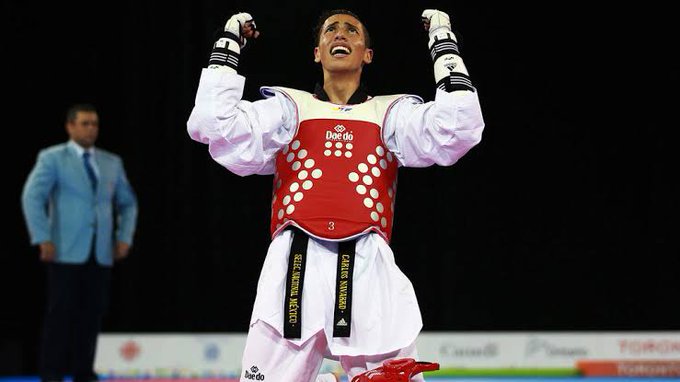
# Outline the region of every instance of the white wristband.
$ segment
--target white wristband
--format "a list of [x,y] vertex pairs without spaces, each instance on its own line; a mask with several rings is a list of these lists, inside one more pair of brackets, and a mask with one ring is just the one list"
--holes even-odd
[[435,82],[438,82],[444,78],[449,76],[453,72],[462,73],[466,75],[469,75],[466,67],[461,57],[457,55],[453,54],[446,54],[439,57],[434,63],[434,70]]
[[215,43],[212,50],[209,63],[208,68],[212,69],[224,67],[230,69],[235,73],[237,69],[240,55],[240,44],[231,37],[220,37]]

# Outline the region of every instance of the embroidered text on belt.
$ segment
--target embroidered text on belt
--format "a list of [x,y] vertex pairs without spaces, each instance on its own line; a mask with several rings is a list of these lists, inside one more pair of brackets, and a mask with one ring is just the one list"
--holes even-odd
[[[284,334],[284,338],[301,338],[302,298],[308,240],[308,236],[297,227],[291,227],[293,238],[290,250],[288,268],[286,279]],[[355,254],[356,239],[338,243],[338,257],[337,266],[333,337],[349,337],[351,332],[352,280]]]

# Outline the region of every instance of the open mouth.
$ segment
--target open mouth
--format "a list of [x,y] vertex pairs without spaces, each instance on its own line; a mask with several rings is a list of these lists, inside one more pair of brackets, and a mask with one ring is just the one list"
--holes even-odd
[[343,46],[336,46],[331,48],[330,53],[333,56],[343,57],[350,54],[351,50],[347,47]]

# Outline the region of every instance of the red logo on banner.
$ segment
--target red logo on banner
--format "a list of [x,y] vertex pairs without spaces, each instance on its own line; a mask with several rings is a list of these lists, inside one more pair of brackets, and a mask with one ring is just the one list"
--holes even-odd
[[136,358],[140,352],[140,348],[137,343],[131,340],[124,343],[121,347],[119,351],[122,358],[129,362]]

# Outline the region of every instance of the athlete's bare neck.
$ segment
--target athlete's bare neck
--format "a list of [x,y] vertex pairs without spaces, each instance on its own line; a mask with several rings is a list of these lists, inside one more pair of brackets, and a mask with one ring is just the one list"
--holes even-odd
[[329,101],[336,104],[346,104],[354,93],[359,88],[360,82],[360,76],[355,73],[347,74],[343,74],[335,73],[331,75],[328,73],[324,73],[324,83],[323,88],[329,98]]

